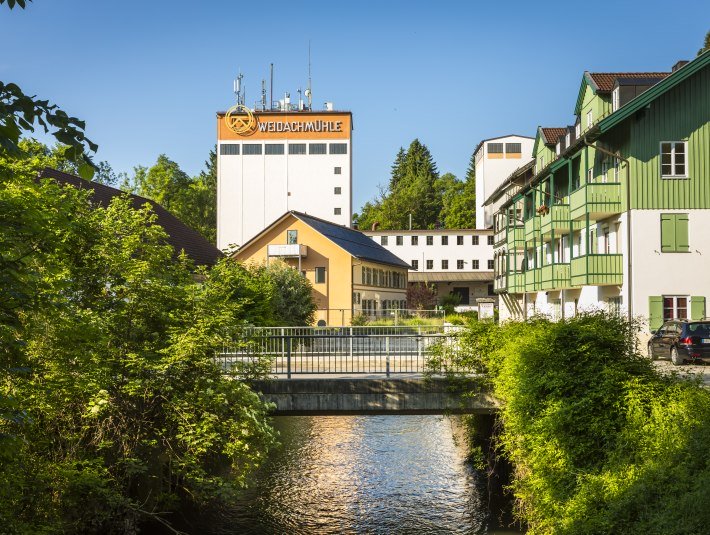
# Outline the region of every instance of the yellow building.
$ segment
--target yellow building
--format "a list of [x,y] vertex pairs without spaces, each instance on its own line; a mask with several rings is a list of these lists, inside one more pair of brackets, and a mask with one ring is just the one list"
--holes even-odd
[[276,259],[282,260],[301,272],[312,283],[314,300],[317,306],[316,321],[322,325],[349,325],[354,315],[363,314],[369,317],[389,316],[406,307],[406,296],[408,264],[360,232],[299,212],[292,211],[286,213],[241,247],[232,257],[244,263],[267,263]]

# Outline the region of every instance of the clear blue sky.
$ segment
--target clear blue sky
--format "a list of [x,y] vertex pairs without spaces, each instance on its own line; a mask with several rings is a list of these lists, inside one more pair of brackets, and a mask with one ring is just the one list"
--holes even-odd
[[350,109],[354,117],[354,207],[356,211],[388,180],[390,166],[399,147],[417,137],[429,147],[440,170],[463,177],[473,148],[482,138],[511,133],[533,135],[538,125],[554,126],[570,124],[582,71],[667,70],[679,59],[692,59],[710,28],[710,4],[705,0],[612,2],[444,1],[309,2],[165,1],[36,0],[24,11],[0,6],[0,34],[5,52],[0,58],[0,80],[17,82],[24,91],[55,102],[69,113],[86,120],[88,136],[99,144],[98,160],[108,160],[117,171],[130,171],[134,165],[150,165],[164,152],[190,174],[198,173],[216,139],[215,111],[227,108],[233,101],[232,80],[240,67],[245,76],[248,104],[256,100],[271,61],[275,64],[274,97],[307,85],[307,41],[311,40],[314,105],[331,99],[338,109]]

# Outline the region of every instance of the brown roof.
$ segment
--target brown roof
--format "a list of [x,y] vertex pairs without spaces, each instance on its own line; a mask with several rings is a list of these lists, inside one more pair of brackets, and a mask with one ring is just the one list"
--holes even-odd
[[40,174],[40,178],[50,178],[63,185],[70,185],[79,189],[93,189],[92,199],[105,208],[113,198],[128,194],[135,209],[141,208],[144,204],[149,203],[157,217],[158,224],[163,227],[168,235],[168,241],[177,251],[184,250],[187,256],[193,260],[197,265],[213,265],[222,254],[219,250],[200,234],[186,225],[180,220],[154,201],[135,195],[126,193],[120,190],[95,182],[85,180],[79,177],[49,168],[45,168]]
[[555,144],[560,136],[564,136],[568,130],[564,127],[551,127],[547,128],[545,127],[541,127],[541,130],[545,144]]
[[604,92],[610,92],[613,90],[615,82],[617,78],[653,78],[662,79],[671,74],[670,72],[618,72],[614,73],[587,73],[597,87],[597,91]]

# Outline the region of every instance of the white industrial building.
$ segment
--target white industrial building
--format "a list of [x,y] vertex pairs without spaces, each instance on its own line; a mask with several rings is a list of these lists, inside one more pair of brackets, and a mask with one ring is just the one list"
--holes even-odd
[[494,260],[494,236],[492,230],[454,229],[438,229],[436,230],[375,230],[364,233],[408,264],[412,266],[408,278],[409,284],[424,283],[435,285],[439,298],[451,293],[459,294],[461,305],[475,307],[479,299],[493,299],[497,302],[493,284]]
[[217,115],[217,177],[217,248],[224,249],[244,244],[285,213],[297,211],[349,227],[352,220],[352,118],[350,112],[332,111],[332,104],[324,111],[311,111],[302,106],[294,107],[287,102],[278,107],[284,110],[254,111],[241,104]]
[[474,151],[476,180],[476,220],[475,224],[477,229],[488,229],[493,227],[493,216],[500,206],[495,204],[484,206],[484,202],[515,170],[531,161],[535,139],[531,137],[518,135],[509,135],[481,140]]

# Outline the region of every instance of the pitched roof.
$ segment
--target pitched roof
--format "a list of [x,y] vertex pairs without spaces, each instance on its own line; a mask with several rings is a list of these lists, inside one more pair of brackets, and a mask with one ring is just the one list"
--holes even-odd
[[93,189],[92,199],[103,207],[108,206],[113,198],[128,195],[134,208],[139,209],[148,202],[151,206],[153,211],[156,215],[158,224],[163,227],[168,235],[167,241],[177,251],[184,250],[187,256],[193,260],[197,265],[213,265],[223,253],[196,231],[190,228],[160,205],[148,199],[135,195],[126,193],[118,189],[49,168],[45,168],[39,175],[40,178],[50,178],[62,185],[69,185],[79,189]]
[[484,139],[479,142],[475,148],[473,152],[474,156],[478,152],[481,147],[485,142],[490,141],[512,137],[517,137],[529,139],[534,139],[533,137],[516,134],[510,134],[508,135],[500,136]]
[[360,231],[326,221],[322,219],[299,212],[291,211],[292,215],[305,223],[353,256],[360,259],[372,261],[378,263],[393,265],[410,269],[411,266],[364,234]]
[[668,72],[626,72],[604,73],[592,73],[587,73],[593,82],[595,91],[600,92],[611,92],[613,89],[617,78],[630,79],[649,79],[659,81],[672,73]]
[[567,131],[567,127],[542,127],[540,128],[543,138],[545,144],[556,144],[560,136],[564,136]]

